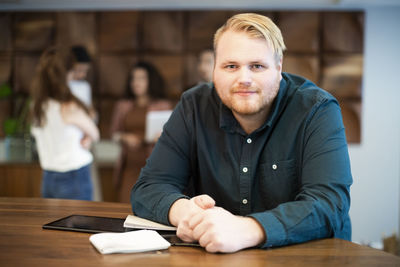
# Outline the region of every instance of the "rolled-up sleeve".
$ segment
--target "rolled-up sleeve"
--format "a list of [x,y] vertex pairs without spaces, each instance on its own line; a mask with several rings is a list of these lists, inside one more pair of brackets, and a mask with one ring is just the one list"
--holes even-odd
[[249,215],[257,220],[263,227],[267,237],[266,241],[261,247],[281,246],[293,243],[299,243],[315,239],[331,237],[335,237],[351,240],[351,227],[348,213],[350,205],[350,187],[352,180],[347,144],[340,109],[336,101],[324,99],[310,113],[305,124],[303,139],[302,159],[300,168],[300,187],[294,201],[283,203],[271,210],[255,213]]

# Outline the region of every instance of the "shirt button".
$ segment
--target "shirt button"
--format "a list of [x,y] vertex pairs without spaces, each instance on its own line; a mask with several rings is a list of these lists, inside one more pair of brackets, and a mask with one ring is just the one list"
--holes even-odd
[[241,170],[245,173],[249,172],[248,171],[248,168],[246,167],[245,167]]
[[273,164],[272,167],[273,170],[276,170],[277,169],[277,165],[275,164]]
[[247,141],[248,144],[252,143],[252,139],[250,138],[248,138]]
[[248,200],[246,199],[244,199],[243,198],[242,203],[246,205],[248,202]]

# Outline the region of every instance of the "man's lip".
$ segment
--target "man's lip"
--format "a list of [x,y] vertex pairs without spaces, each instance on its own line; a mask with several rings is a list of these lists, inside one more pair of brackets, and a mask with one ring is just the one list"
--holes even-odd
[[256,91],[248,91],[242,90],[244,91],[234,91],[234,94],[242,95],[244,96],[251,95],[256,93]]

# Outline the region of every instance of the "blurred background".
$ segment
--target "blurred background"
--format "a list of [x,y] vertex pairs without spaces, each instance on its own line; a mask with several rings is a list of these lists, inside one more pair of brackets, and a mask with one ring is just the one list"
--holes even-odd
[[287,48],[284,55],[283,70],[304,76],[334,95],[340,102],[348,140],[354,181],[351,191],[352,197],[351,215],[353,224],[353,241],[380,247],[382,238],[399,232],[400,170],[400,107],[397,102],[400,97],[400,89],[396,78],[397,72],[400,68],[400,53],[398,49],[400,38],[400,0],[353,0],[215,1],[140,1],[63,1],[1,0],[0,8],[0,196],[40,197],[41,170],[38,161],[34,143],[29,133],[28,113],[30,84],[37,62],[43,50],[52,45],[82,45],[86,47],[92,59],[88,80],[92,87],[93,104],[98,113],[98,122],[102,140],[94,146],[94,150],[98,171],[98,179],[96,200],[117,201],[116,194],[112,184],[112,177],[116,159],[119,154],[119,146],[110,139],[111,116],[115,103],[123,97],[131,65],[140,60],[151,62],[158,68],[166,81],[168,98],[173,102],[178,101],[182,92],[198,82],[199,76],[197,69],[201,52],[212,47],[212,38],[215,31],[233,14],[251,11],[269,16],[281,28]]

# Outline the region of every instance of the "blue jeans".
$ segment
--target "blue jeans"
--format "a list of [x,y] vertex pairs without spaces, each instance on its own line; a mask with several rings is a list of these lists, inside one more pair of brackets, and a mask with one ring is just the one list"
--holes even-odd
[[90,164],[79,169],[67,172],[43,171],[42,190],[42,197],[47,198],[77,199],[80,200],[92,200],[93,196],[92,197],[93,189],[90,171]]

